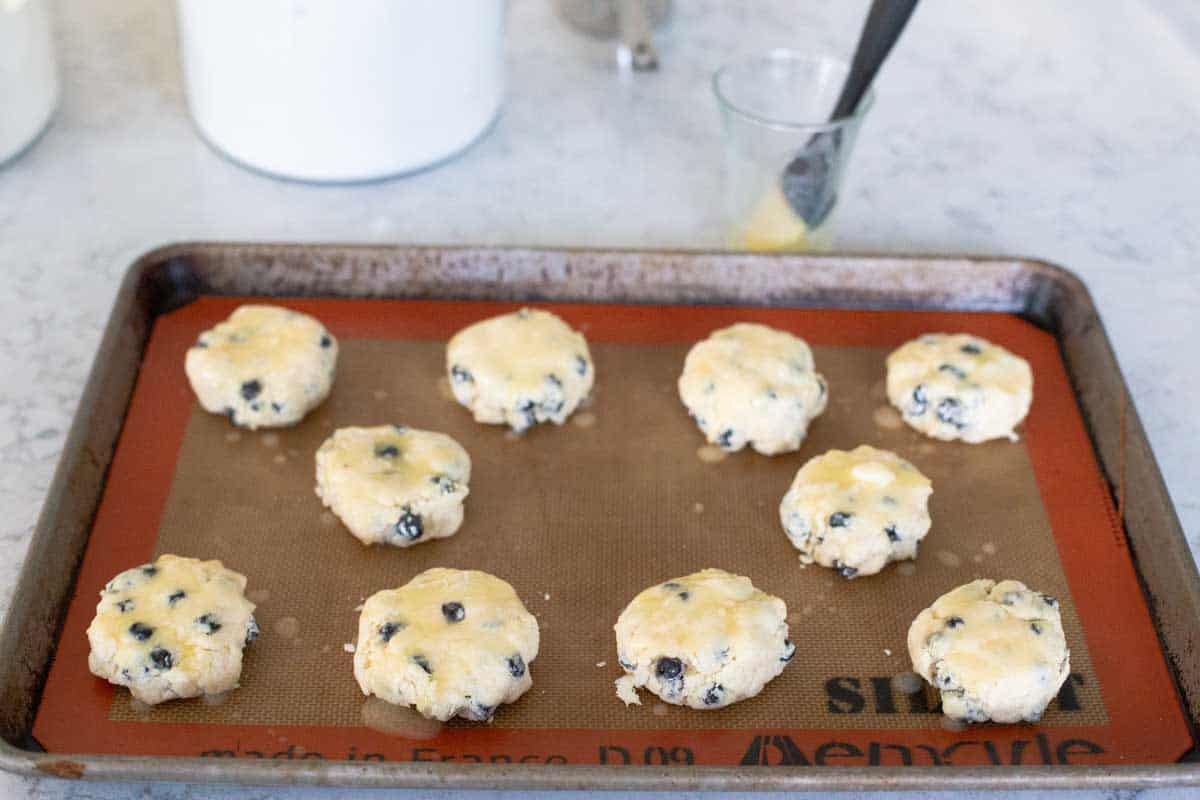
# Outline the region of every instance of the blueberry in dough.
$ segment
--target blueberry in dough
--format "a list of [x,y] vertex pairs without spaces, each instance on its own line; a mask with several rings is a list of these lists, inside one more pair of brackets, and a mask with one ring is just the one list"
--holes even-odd
[[413,513],[410,507],[405,506],[399,519],[394,526],[395,533],[404,540],[414,541],[420,539],[424,532],[421,515]]
[[445,475],[436,475],[431,477],[431,481],[437,486],[442,493],[447,494],[453,494],[457,488],[457,483],[451,478]]
[[169,651],[162,648],[156,648],[149,653],[151,663],[158,669],[163,670],[171,669],[173,665],[173,658]]
[[941,422],[959,429],[966,427],[963,418],[963,407],[961,401],[952,397],[946,397],[939,402],[937,408],[937,418]]
[[465,617],[465,610],[462,604],[457,602],[448,602],[442,604],[442,613],[448,622],[453,623],[461,622]]
[[523,677],[526,671],[526,666],[523,657],[518,653],[507,658],[506,661],[510,675],[515,678],[519,678]]
[[962,369],[952,364],[947,363],[940,365],[939,370],[940,371],[951,375],[959,380],[965,380],[967,377],[967,373]]
[[913,388],[911,395],[911,401],[907,410],[907,414],[914,417],[921,416],[925,414],[928,408],[927,388],[925,384],[919,384]]
[[683,671],[683,666],[681,661],[676,658],[660,658],[656,663],[655,673],[658,678],[668,680],[675,679],[682,675]]
[[403,629],[404,625],[393,621],[390,621],[385,623],[378,628],[380,638],[386,643],[398,632]]

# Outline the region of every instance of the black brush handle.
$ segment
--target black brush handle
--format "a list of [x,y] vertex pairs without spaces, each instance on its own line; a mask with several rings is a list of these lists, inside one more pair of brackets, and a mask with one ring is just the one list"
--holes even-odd
[[882,64],[904,29],[916,5],[917,0],[873,0],[859,39],[848,76],[830,119],[838,119],[852,114],[872,83]]

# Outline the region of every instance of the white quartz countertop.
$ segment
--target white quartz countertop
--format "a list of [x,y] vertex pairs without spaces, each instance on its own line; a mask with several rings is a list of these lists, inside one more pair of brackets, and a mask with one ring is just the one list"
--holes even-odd
[[[55,8],[65,90],[52,128],[23,158],[0,170],[0,545],[0,585],[5,608],[120,278],[134,257],[159,244],[189,239],[565,245],[720,247],[719,132],[708,76],[723,61],[774,46],[847,52],[855,40],[866,0],[677,1],[674,19],[660,35],[661,73],[627,78],[617,75],[608,46],[577,36],[558,22],[551,0],[511,0],[509,30],[510,96],[492,133],[456,161],[410,177],[362,186],[317,187],[268,179],[230,164],[198,139],[189,123],[180,82],[172,6],[164,0],[60,0]],[[1081,274],[1095,296],[1194,550],[1200,547],[1200,423],[1194,410],[1200,389],[1200,360],[1185,340],[1200,328],[1200,180],[1200,11],[1187,0],[1097,0],[1085,4],[1016,0],[925,0],[879,81],[877,102],[866,121],[839,212],[837,249],[860,252],[1017,254],[1052,260]],[[0,774],[0,797],[332,797],[337,791],[89,784],[21,779]],[[393,792],[388,797],[443,797],[447,793]],[[1141,797],[1184,797],[1187,791],[1159,790]]]

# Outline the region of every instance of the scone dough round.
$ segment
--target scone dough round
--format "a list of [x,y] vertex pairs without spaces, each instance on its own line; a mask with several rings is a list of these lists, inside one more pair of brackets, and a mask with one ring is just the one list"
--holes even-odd
[[699,709],[715,709],[757,695],[768,682],[780,674],[796,650],[788,638],[785,602],[755,588],[748,578],[711,568],[648,588],[635,597],[621,614],[615,626],[619,662],[626,674],[616,681],[618,696],[627,704],[640,702],[635,689],[646,688],[668,703]]
[[515,702],[533,684],[529,667],[538,654],[539,632],[536,619],[528,612],[509,583],[481,571],[434,568],[420,574],[402,588],[377,592],[363,604],[354,659],[354,674],[364,694],[374,695],[392,704],[411,706],[426,717],[445,721],[457,715],[472,720],[490,720],[499,704]]
[[342,521],[353,535],[365,544],[383,543],[404,547],[453,535],[462,524],[471,470],[470,456],[454,439],[445,434],[392,425],[369,427],[349,427],[336,430],[316,452],[316,494]]
[[1032,400],[1033,378],[1028,362],[999,346],[973,335],[930,333],[904,344],[887,358],[887,396],[908,425],[933,438],[977,443],[999,438],[1016,439],[1014,428],[1027,416]]
[[716,331],[689,350],[678,385],[681,400],[708,441],[728,451],[737,451],[748,445],[761,454],[771,455],[798,450],[813,419],[825,410],[827,400],[826,383],[816,371],[810,349],[804,341],[788,333],[757,324],[739,323]]
[[452,391],[457,401],[471,410],[476,421],[491,424],[508,424],[514,432],[523,432],[534,425],[548,421],[561,425],[591,391],[594,379],[594,367],[585,338],[552,313],[536,309],[524,309],[478,322],[457,333],[447,345],[447,368]]
[[128,688],[135,698],[150,705],[173,699],[218,694],[237,687],[241,671],[243,647],[259,634],[252,613],[255,606],[243,596],[247,578],[214,560],[207,561],[164,554],[153,563],[127,570],[114,577],[101,592],[95,616],[86,632],[90,643],[89,668],[94,675]]
[[780,505],[780,518],[787,536],[800,552],[802,561],[836,569],[847,578],[878,573],[888,562],[916,558],[918,547],[932,525],[927,504],[932,491],[931,482],[914,465],[894,453],[863,445],[851,451],[831,450],[808,461],[799,471]]
[[236,309],[229,318],[201,334],[195,345],[188,350],[184,369],[200,404],[206,411],[225,415],[235,425],[252,429],[293,425],[324,400],[331,390],[338,352],[337,341],[318,320],[305,314],[277,306],[245,305]]
[[914,670],[941,691],[943,712],[950,718],[973,722],[992,721],[1003,723],[1037,721],[1069,675],[1069,655],[1056,598],[1029,590],[1023,583],[1013,580],[997,581],[980,579],[952,590],[918,615],[909,629],[907,641]]

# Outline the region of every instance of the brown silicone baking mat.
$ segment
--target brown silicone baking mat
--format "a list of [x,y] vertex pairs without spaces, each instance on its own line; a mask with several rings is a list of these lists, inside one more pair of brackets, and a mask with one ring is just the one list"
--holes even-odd
[[[466,324],[516,307],[490,302],[271,300],[319,316],[341,340],[338,376],[331,398],[295,428],[249,432],[197,408],[182,371],[183,352],[199,335],[247,299],[206,297],[156,321],[35,724],[34,735],[48,751],[219,757],[665,764],[913,764],[1170,762],[1191,743],[1129,556],[1052,336],[1009,314],[547,304],[588,335],[598,380],[590,402],[562,427],[541,426],[521,438],[476,422],[450,399],[444,380],[444,340]],[[358,604],[434,565],[483,569],[511,582],[540,623],[541,647],[530,692],[487,724],[422,725],[363,701],[344,645],[355,640]],[[248,648],[241,687],[219,702],[196,700],[135,709],[127,693],[89,675],[85,632],[100,588],[114,573],[165,552],[217,559],[246,575],[264,635]],[[642,588],[710,565],[742,574],[787,602],[796,658],[758,697],[712,713],[677,708],[643,692],[643,706],[626,708],[613,694],[619,672],[611,627],[624,604]],[[1039,725],[945,729],[932,690],[905,693],[907,626],[939,594],[977,577],[1014,578],[1061,598],[1073,675]],[[359,545],[313,494],[313,452],[336,426],[398,423],[448,432],[471,452],[473,471],[465,524],[455,537],[403,550]],[[700,457],[701,438],[678,401],[675,383],[687,347],[713,329],[741,320],[760,321],[804,336],[830,386],[830,403],[798,453],[768,458],[746,451],[714,462]],[[847,581],[820,567],[802,568],[778,521],[777,505],[799,465],[820,452],[862,443],[898,451],[933,479],[933,527],[916,562],[889,566],[881,575]],[[883,396],[883,359],[899,343],[931,330],[971,331],[1024,355],[1034,367],[1036,399],[1019,441],[969,445],[934,442],[901,425]]]

